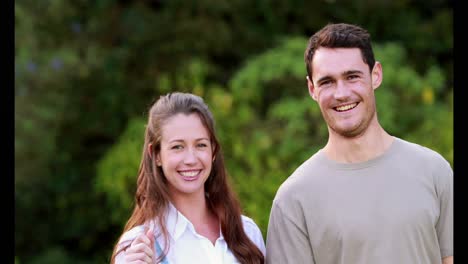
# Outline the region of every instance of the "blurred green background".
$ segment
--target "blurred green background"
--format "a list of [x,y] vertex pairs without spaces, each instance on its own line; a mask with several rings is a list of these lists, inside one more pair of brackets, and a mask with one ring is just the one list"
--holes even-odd
[[308,94],[305,79],[306,73],[303,56],[308,37],[328,22],[345,22],[360,24],[371,32],[375,47],[376,59],[382,62],[384,74],[382,86],[376,90],[378,114],[382,124],[391,134],[427,146],[439,152],[453,165],[453,2],[432,0],[317,1],[215,0],[184,1],[172,0],[146,1],[86,0],[15,0],[15,263],[108,263],[112,248],[131,212],[137,172],[140,159],[146,113],[154,99],[170,91],[192,92],[203,97],[214,114],[217,128],[231,178],[246,214],[255,220],[265,235],[271,203],[277,189],[296,167],[326,143],[327,131],[318,107]]

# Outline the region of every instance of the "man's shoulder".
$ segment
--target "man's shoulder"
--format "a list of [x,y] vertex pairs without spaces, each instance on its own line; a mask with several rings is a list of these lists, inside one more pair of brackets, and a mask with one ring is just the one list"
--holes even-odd
[[277,193],[277,199],[281,196],[285,196],[287,197],[295,193],[299,193],[306,188],[309,184],[309,182],[313,180],[315,173],[315,168],[320,165],[319,160],[320,153],[317,152],[311,156],[295,169],[290,175],[279,187]]
[[408,167],[418,168],[419,171],[424,172],[423,174],[432,176],[438,179],[450,179],[450,177],[446,177],[453,175],[453,171],[451,165],[448,160],[443,157],[440,153],[430,148],[416,143],[401,139],[397,139],[398,148],[398,152],[396,156],[398,160],[397,162],[403,162],[408,165]]
[[396,138],[400,151],[410,157],[414,159],[420,159],[425,162],[429,162],[433,163],[435,162],[441,164],[448,164],[448,162],[440,153],[435,150],[417,143],[408,141],[400,138]]

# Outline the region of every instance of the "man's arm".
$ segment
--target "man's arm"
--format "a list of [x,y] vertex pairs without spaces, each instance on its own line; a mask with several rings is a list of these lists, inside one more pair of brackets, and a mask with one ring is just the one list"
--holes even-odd
[[453,264],[453,256],[450,256],[442,258],[442,264]]
[[442,264],[449,264],[453,263],[453,171],[447,161],[444,166],[440,166],[440,171],[436,174],[439,176],[437,179],[436,191],[439,199],[440,209],[440,213],[439,218],[436,225],[436,229],[440,247],[440,253],[442,257]]
[[271,210],[267,234],[266,249],[266,264],[293,264],[302,263],[315,264],[311,247],[309,242],[308,235],[304,227],[299,226],[297,220],[293,219],[282,211],[281,207],[274,202]]

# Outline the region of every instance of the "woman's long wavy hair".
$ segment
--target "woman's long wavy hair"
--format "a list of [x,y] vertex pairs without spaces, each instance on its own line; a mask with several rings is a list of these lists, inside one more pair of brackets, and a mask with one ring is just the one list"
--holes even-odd
[[[241,210],[239,202],[235,194],[231,189],[228,183],[227,173],[220,145],[216,137],[213,116],[202,98],[192,94],[175,92],[162,96],[154,103],[149,112],[148,123],[146,127],[142,158],[138,173],[137,186],[135,198],[135,206],[131,216],[125,225],[123,233],[136,226],[145,224],[152,220],[159,228],[160,234],[166,242],[162,255],[157,257],[159,261],[168,253],[168,233],[165,223],[166,210],[170,199],[168,184],[161,167],[156,166],[155,158],[160,151],[161,137],[161,129],[167,120],[179,113],[188,114],[197,114],[210,135],[212,145],[214,149],[213,154],[215,158],[213,162],[212,170],[205,184],[205,190],[209,209],[218,217],[221,227],[221,231],[228,246],[238,261],[244,264],[264,263],[264,256],[257,246],[251,241],[244,231],[241,216]],[[110,263],[115,263],[115,256],[127,247],[119,248],[119,244],[115,244]],[[151,143],[151,151],[149,147]]]

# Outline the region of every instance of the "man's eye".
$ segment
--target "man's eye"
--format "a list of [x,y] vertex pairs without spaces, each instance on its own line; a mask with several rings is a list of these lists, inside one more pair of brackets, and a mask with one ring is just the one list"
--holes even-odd
[[320,86],[322,87],[326,86],[324,87],[331,85],[332,81],[328,80],[329,81],[324,81],[320,83]]

